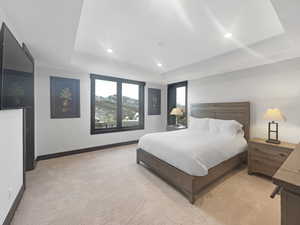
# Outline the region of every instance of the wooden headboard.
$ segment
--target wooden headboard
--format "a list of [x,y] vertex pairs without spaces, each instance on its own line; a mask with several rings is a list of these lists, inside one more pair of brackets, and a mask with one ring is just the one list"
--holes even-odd
[[248,141],[250,136],[250,103],[248,102],[232,102],[230,103],[203,103],[191,104],[190,114],[192,117],[201,118],[211,118],[227,120],[235,120],[241,123],[243,126],[244,131],[246,140]]

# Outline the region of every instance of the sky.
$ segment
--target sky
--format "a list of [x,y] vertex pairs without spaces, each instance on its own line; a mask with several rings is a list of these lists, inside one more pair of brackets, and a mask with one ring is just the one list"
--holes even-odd
[[[96,95],[98,96],[107,97],[113,95],[115,95],[117,92],[117,83],[112,81],[98,80],[95,81],[95,85]],[[128,97],[135,99],[138,99],[139,95],[139,86],[134,84],[130,84],[124,83],[122,85],[122,95]]]
[[186,95],[185,97],[186,92],[185,94],[186,90],[185,87],[178,87],[176,90],[176,104],[185,105],[185,101]]

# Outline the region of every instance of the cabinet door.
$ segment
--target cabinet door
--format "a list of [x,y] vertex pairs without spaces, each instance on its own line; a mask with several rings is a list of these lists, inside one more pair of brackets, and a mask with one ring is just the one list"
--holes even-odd
[[300,196],[292,193],[285,190],[284,189],[281,193],[281,224],[284,225],[299,225],[300,223]]

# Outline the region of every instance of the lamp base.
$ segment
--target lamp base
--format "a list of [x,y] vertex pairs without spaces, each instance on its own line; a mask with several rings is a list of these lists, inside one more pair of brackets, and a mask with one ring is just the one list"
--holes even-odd
[[279,144],[281,143],[279,140],[269,139],[265,141],[268,143],[277,144]]

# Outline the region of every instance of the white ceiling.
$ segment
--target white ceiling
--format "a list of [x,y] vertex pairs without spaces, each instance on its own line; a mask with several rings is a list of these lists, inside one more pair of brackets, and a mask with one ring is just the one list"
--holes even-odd
[[0,0],[0,6],[6,14],[14,28],[31,50],[36,60],[49,64],[56,65],[62,65],[70,62],[74,49],[75,40],[81,12],[83,0],[44,0],[40,1],[34,0],[27,0],[23,1],[17,0]]
[[[104,58],[109,57],[162,73],[231,51],[245,45],[249,45],[280,34],[284,32],[276,13],[269,0],[228,0],[224,1],[214,0],[191,0],[187,1],[179,0],[133,0],[129,1],[119,0],[85,0],[83,6],[77,36],[75,48],[76,51]],[[225,32],[232,32],[234,40],[224,39]],[[115,53],[110,55],[106,52],[106,48],[112,48]],[[157,62],[164,64],[162,69],[157,68]]]
[[163,74],[164,81],[169,82],[176,82],[184,79],[189,80],[213,75],[222,74],[229,72],[241,70],[290,59],[300,57],[300,13],[299,15],[300,7],[300,0],[272,0],[273,5],[277,13],[281,23],[285,31],[284,33],[249,46],[244,46],[243,48],[221,55],[186,66],[173,71],[170,71]]
[[[298,32],[294,31],[299,24],[296,16],[300,6],[297,0],[234,0],[221,1],[217,0],[114,0],[47,0],[42,1],[28,0],[24,1],[14,0],[0,0],[0,5],[31,50],[37,61],[54,66],[72,64],[88,70],[95,67],[95,65],[102,66],[109,74],[110,68],[120,67],[118,71],[122,71],[124,67],[128,72],[135,70],[150,76],[154,74],[164,74],[163,78],[176,74],[177,78],[186,79],[184,71],[195,68],[199,71],[199,67],[208,75],[239,69],[270,62],[269,58],[279,60],[297,56],[293,48],[298,42]],[[233,35],[232,39],[223,38],[226,32],[231,32]],[[108,48],[112,48],[114,52],[109,55],[106,50]],[[249,63],[249,58],[255,58],[255,62]],[[162,68],[156,67],[158,62],[163,64]],[[289,11],[293,12],[291,16]]]

